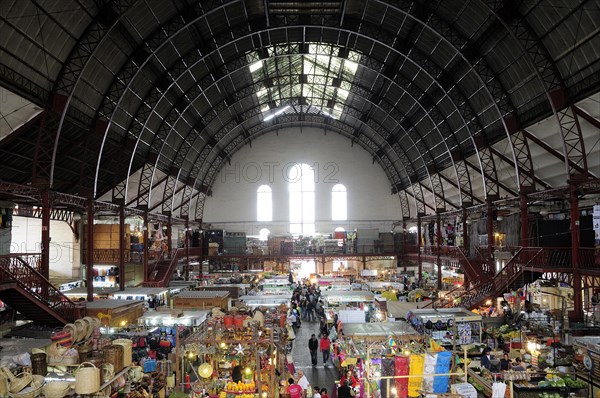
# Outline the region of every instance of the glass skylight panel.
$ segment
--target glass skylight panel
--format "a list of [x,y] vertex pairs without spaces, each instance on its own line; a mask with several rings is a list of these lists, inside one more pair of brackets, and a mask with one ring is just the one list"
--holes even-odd
[[[360,54],[353,51],[348,52],[346,59],[338,58],[339,47],[326,44],[308,43],[308,54],[300,54],[300,43],[287,43],[266,48],[269,58],[262,60],[258,52],[248,54],[249,69],[256,83],[267,76],[273,79],[274,86],[260,90],[256,93],[259,103],[263,104],[268,100],[276,102],[278,106],[282,106],[292,98],[303,97],[307,99],[309,107],[313,106],[313,110],[329,117],[340,118],[347,100],[354,76],[357,71]],[[273,119],[275,110],[262,105],[261,109],[265,120]],[[342,78],[338,88],[332,86],[335,78]],[[305,83],[299,83],[297,76],[306,75]],[[335,101],[333,109],[326,105],[331,105],[331,101]]]
[[263,61],[261,60],[262,61],[258,61],[252,64],[250,64],[249,68],[251,73],[256,71],[262,68],[263,66]]

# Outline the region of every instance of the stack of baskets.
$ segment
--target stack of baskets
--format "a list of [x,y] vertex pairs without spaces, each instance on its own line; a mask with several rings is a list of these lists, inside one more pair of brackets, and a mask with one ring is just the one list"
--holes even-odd
[[8,378],[9,384],[9,395],[13,398],[35,398],[41,393],[45,383],[45,379],[44,376],[38,375],[33,375],[29,373],[22,373],[16,376],[7,368],[2,368],[4,375]]

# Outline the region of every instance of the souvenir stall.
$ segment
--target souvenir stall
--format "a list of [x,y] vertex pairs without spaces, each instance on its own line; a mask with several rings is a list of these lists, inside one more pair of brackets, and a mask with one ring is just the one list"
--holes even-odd
[[318,277],[315,281],[318,285],[321,290],[351,290],[352,287],[349,279],[343,277],[329,276],[321,276],[323,277]]
[[278,384],[278,374],[284,374],[285,360],[285,349],[281,342],[286,340],[285,331],[279,327],[280,320],[277,311],[265,312],[257,311],[252,315],[242,309],[225,313],[215,308],[212,313],[212,317],[197,331],[187,337],[183,343],[181,352],[182,378],[181,382],[184,386],[188,383],[190,392],[193,397],[204,397],[207,393],[210,398],[224,398],[234,396],[238,398],[273,397]]
[[388,287],[396,291],[402,291],[404,286],[403,284],[399,282],[377,281],[371,281],[367,282],[363,282],[362,289],[370,291],[374,293],[380,293],[388,289]]
[[372,303],[375,296],[372,292],[364,291],[343,291],[331,290],[329,291],[322,291],[321,298],[322,296],[326,308],[338,308],[342,306],[349,307],[359,307],[367,303]]
[[350,370],[357,381],[353,387],[358,398],[388,397],[418,397],[423,391],[433,397],[441,397],[450,391],[450,375],[465,376],[464,372],[451,372],[452,352],[431,350],[427,339],[406,322],[350,324],[344,325],[344,336],[333,344],[334,362],[343,375]]
[[142,398],[154,394],[158,397],[166,397],[174,383],[174,376],[170,377],[168,370],[155,366],[152,370],[145,373],[143,368],[133,362],[133,353],[137,338],[112,334],[102,334],[101,319],[87,316],[65,325],[61,330],[53,332],[49,344],[43,349],[24,343],[19,344],[22,353],[2,359],[3,370],[0,375],[0,392],[2,396],[9,395],[14,398],[34,398],[40,396],[48,398],[62,398],[66,396],[87,396],[108,397],[122,394],[132,398]]

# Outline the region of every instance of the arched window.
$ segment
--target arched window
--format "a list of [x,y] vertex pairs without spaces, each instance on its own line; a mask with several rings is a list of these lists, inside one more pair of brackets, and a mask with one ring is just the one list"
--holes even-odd
[[347,220],[347,191],[345,186],[341,184],[336,184],[332,189],[332,200],[331,204],[332,214],[332,220]]
[[315,186],[314,171],[308,164],[294,164],[287,168],[286,177],[289,183],[289,203],[290,233],[295,234],[310,235],[315,233]]
[[257,191],[257,221],[272,221],[272,189],[267,185],[261,185]]

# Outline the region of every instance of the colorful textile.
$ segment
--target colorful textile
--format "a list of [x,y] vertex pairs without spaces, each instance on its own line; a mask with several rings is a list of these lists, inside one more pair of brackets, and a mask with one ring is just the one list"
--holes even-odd
[[[447,351],[437,353],[437,358],[435,370],[435,374],[439,374],[448,373],[450,369],[451,361],[452,357],[452,353]],[[448,390],[448,386],[449,376],[435,376],[433,382],[433,392],[439,394],[446,393]]]
[[[395,356],[395,376],[405,376],[409,375],[409,356]],[[408,394],[408,378],[397,378],[396,381],[396,386],[398,398],[407,398]]]
[[423,354],[410,354],[410,361],[409,376],[410,374],[408,385],[408,397],[418,397],[422,389],[423,379],[424,366],[425,358]]
[[433,384],[434,378],[432,375],[436,373],[436,369],[437,355],[436,353],[426,353],[425,356],[424,368],[423,387],[424,392],[432,392],[433,388]]

